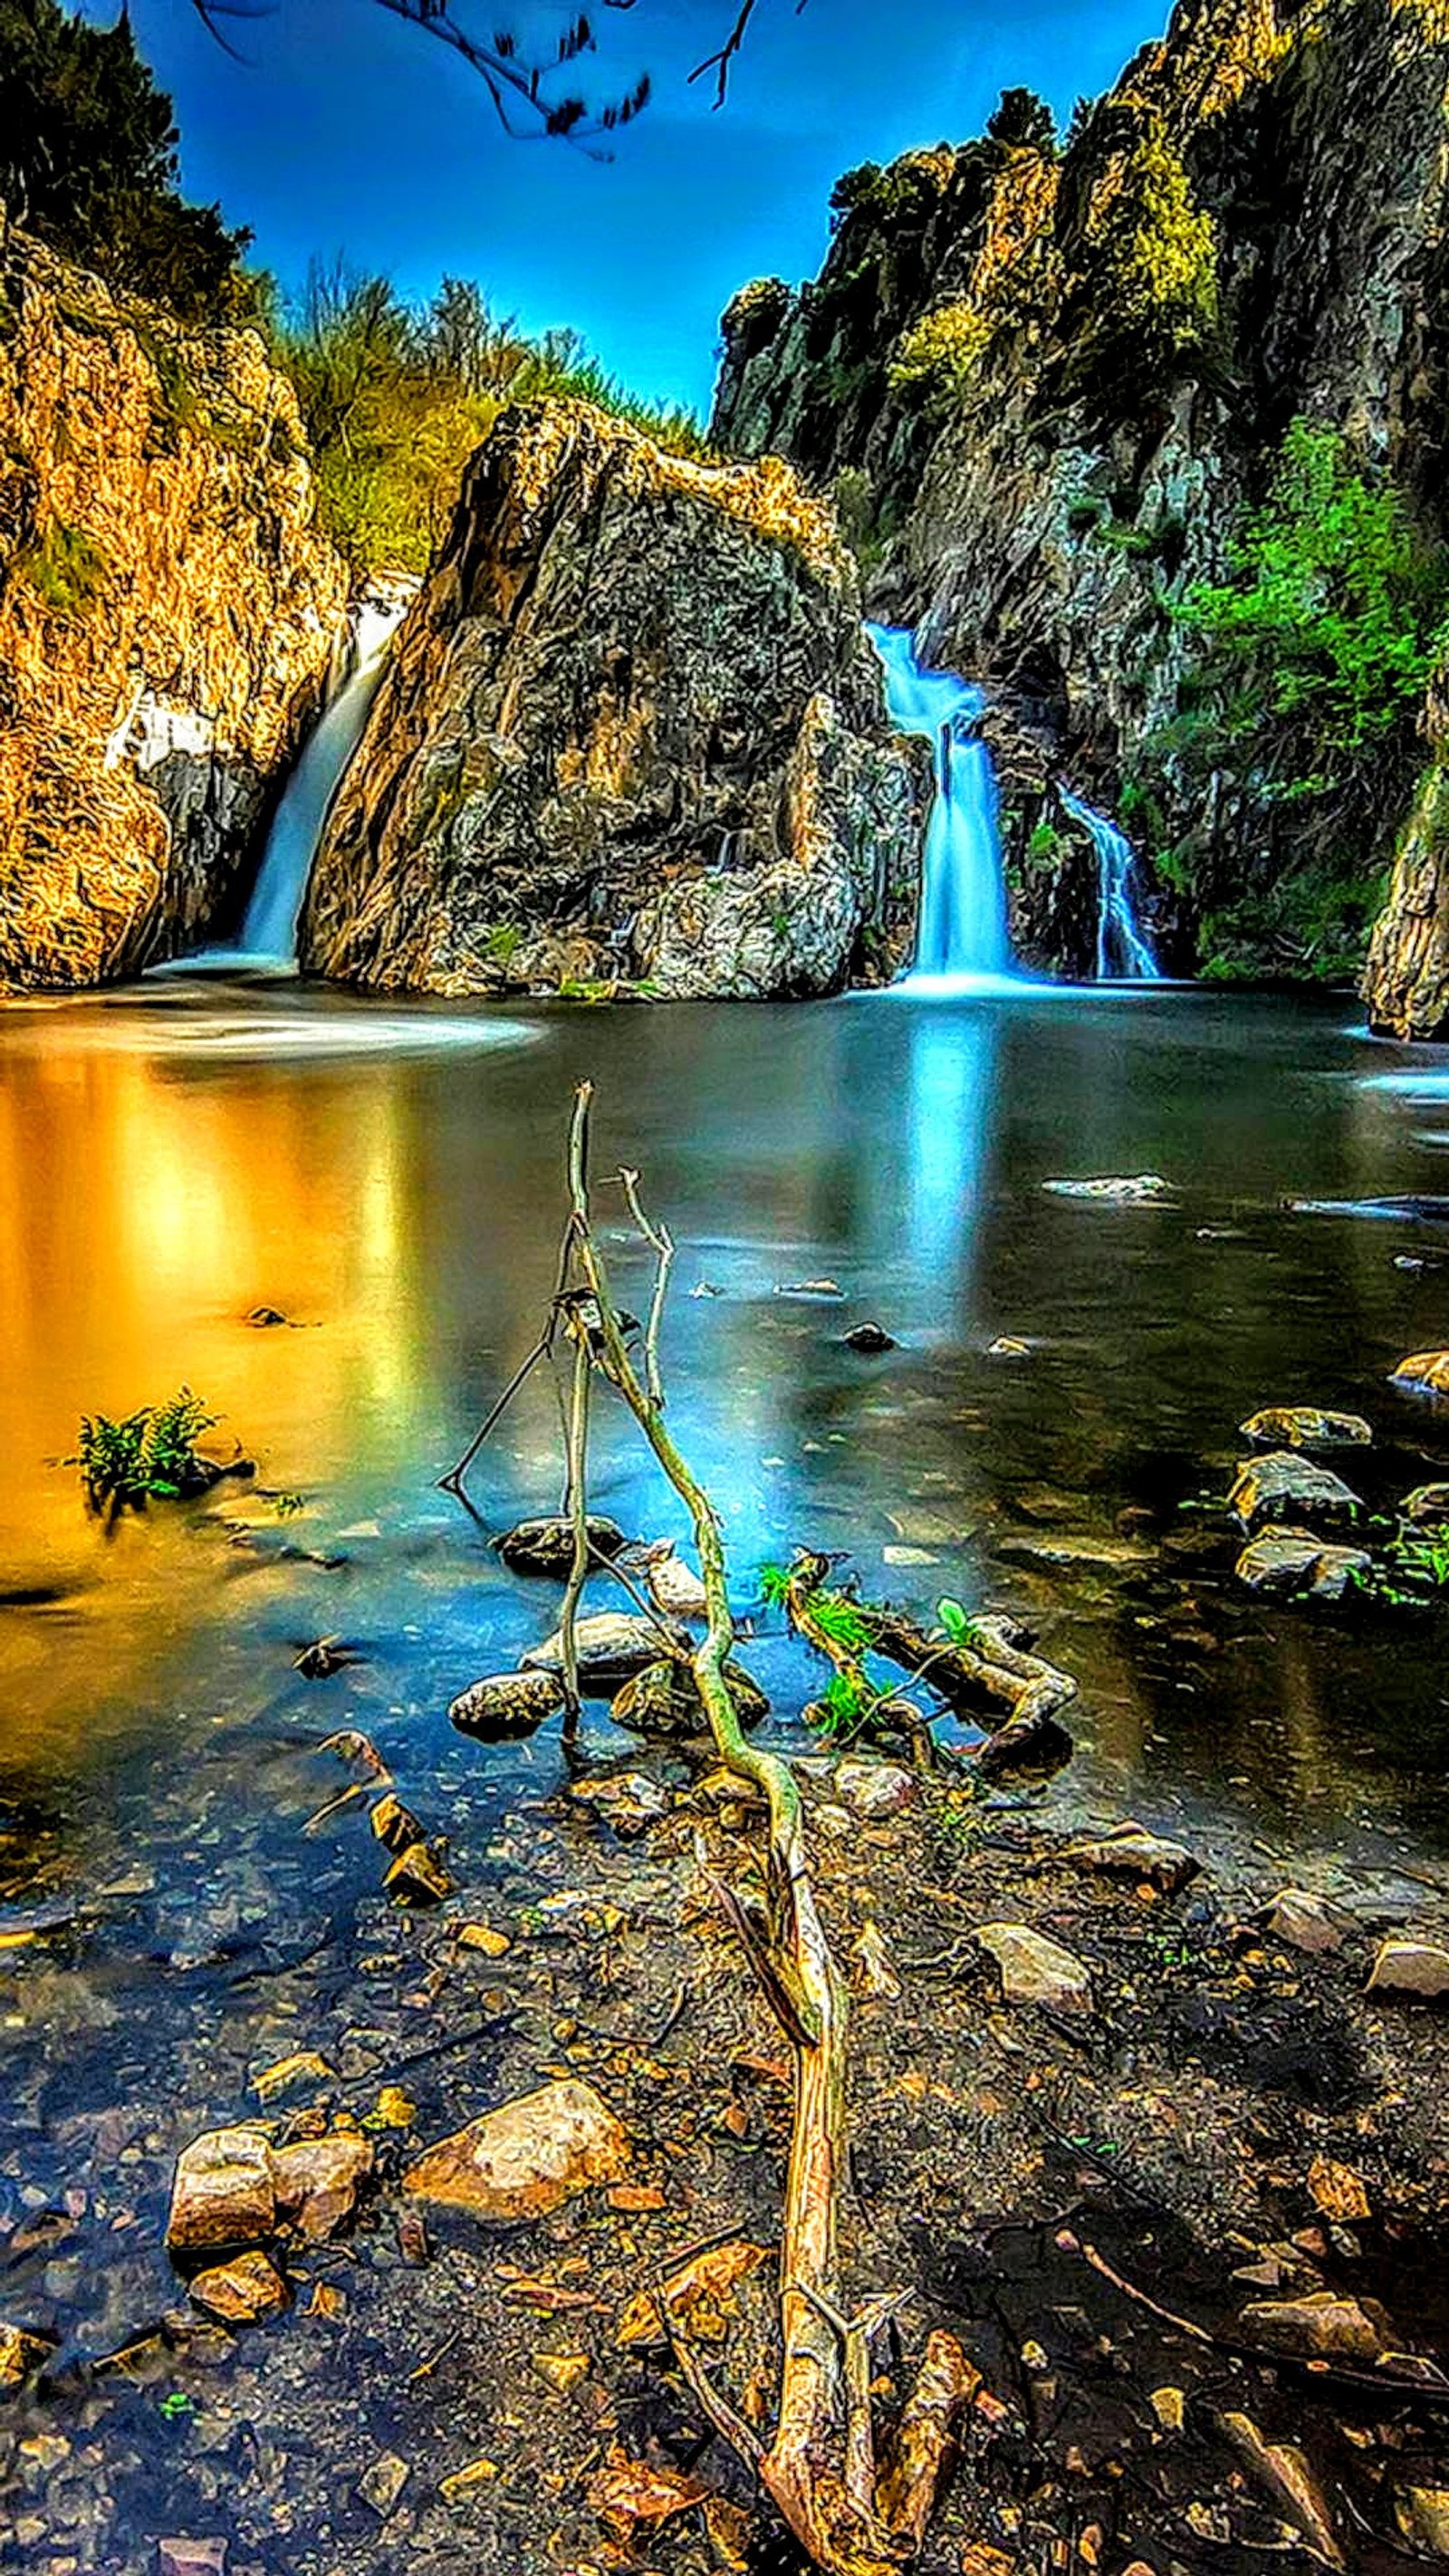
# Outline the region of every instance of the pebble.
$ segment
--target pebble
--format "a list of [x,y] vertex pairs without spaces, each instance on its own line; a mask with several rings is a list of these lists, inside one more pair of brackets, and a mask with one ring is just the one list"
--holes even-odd
[[1356,2300],[1323,2290],[1294,2300],[1250,2302],[1242,2312],[1240,2323],[1248,2338],[1286,2352],[1325,2359],[1374,2364],[1389,2346],[1378,2320]]
[[410,2464],[398,2454],[384,2452],[375,2459],[357,2482],[356,2494],[382,2520],[386,2520],[394,2509],[410,2474]]
[[288,2304],[287,2284],[266,2253],[258,2249],[236,2255],[228,2263],[203,2270],[190,2283],[190,2298],[200,2310],[230,2325],[262,2322],[282,2312]]
[[1390,1383],[1417,1393],[1432,1395],[1449,1395],[1449,1350],[1443,1349],[1413,1354],[1405,1358],[1392,1373]]
[[994,1958],[1000,1971],[1003,1999],[1007,2004],[1042,2005],[1069,2012],[1091,2012],[1093,2003],[1090,1975],[1084,1964],[1062,1945],[1022,1923],[1000,1922],[977,1926],[973,1937]]

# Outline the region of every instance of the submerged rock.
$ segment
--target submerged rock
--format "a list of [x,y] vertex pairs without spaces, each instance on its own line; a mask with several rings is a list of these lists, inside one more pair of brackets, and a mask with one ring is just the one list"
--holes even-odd
[[899,1347],[898,1340],[876,1321],[868,1320],[851,1328],[841,1337],[844,1346],[860,1354],[878,1355]]
[[526,1739],[565,1703],[562,1684],[552,1672],[513,1672],[479,1679],[450,1704],[449,1717],[454,1727],[485,1742],[494,1743]]
[[1040,2005],[1072,2012],[1091,2012],[1093,1999],[1090,1975],[1084,1964],[1062,1945],[1022,1923],[1002,1922],[977,1926],[973,1937],[995,1960],[1000,1972],[1003,1998],[1008,2004]]
[[373,2174],[375,2153],[369,2140],[356,2131],[335,2130],[319,2138],[302,2140],[272,2152],[271,2167],[279,2213],[296,2226],[304,2237],[319,2241],[336,2235],[354,2215],[359,2198]]
[[1373,2365],[1392,2345],[1381,2311],[1372,2310],[1354,2299],[1323,2290],[1293,2300],[1252,2302],[1244,2309],[1239,2322],[1246,2336],[1278,2350],[1303,2357]]
[[[667,1641],[657,1624],[640,1616],[608,1611],[579,1619],[575,1630],[580,1688],[605,1697],[659,1659]],[[561,1675],[563,1671],[563,1637],[557,1629],[540,1645],[519,1658],[521,1671]],[[673,1632],[674,1647],[682,1658],[694,1651],[686,1632]]]
[[595,2184],[617,2180],[630,2161],[631,2147],[624,2129],[597,2091],[584,2081],[567,2077],[498,2107],[430,2148],[403,2173],[403,2190],[414,2198],[490,2221],[517,2221],[543,2216]]
[[1242,1436],[1269,1447],[1296,1450],[1301,1448],[1370,1445],[1373,1439],[1372,1427],[1359,1415],[1304,1406],[1262,1408],[1241,1425]]
[[667,1791],[642,1773],[633,1772],[574,1782],[572,1795],[601,1813],[616,1833],[628,1839],[640,1834],[669,1814],[671,1802]]
[[283,2312],[290,2300],[285,2280],[264,2250],[254,2250],[238,2254],[224,2264],[200,2271],[191,2281],[189,2294],[195,2306],[224,2323],[236,2325],[262,2322]]
[[516,405],[503,414],[469,464],[451,532],[398,641],[358,754],[333,805],[310,881],[300,934],[305,968],[355,983],[456,993],[642,978],[657,996],[767,998],[830,992],[845,983],[864,932],[913,907],[919,848],[917,761],[886,729],[880,669],[861,631],[858,574],[832,520],[777,459],[711,467],[666,455],[637,429],[580,401]]
[[1284,1528],[1271,1531],[1251,1541],[1238,1558],[1234,1569],[1238,1579],[1255,1592],[1340,1601],[1348,1590],[1372,1574],[1372,1558],[1366,1551],[1327,1543],[1310,1532]]
[[37,2331],[0,2320],[0,2395],[11,2395],[23,2386],[26,2380],[42,2367],[55,2347],[54,2339]]
[[238,2126],[202,2134],[182,2151],[176,2166],[166,2239],[169,2252],[181,2259],[259,2244],[274,2234],[277,2214],[269,2141],[262,2129]]
[[[492,1541],[493,1547],[512,1572],[566,1578],[573,1567],[574,1533],[571,1522],[562,1516],[525,1520]],[[624,1531],[608,1516],[587,1516],[586,1529],[591,1548],[600,1556],[612,1559],[627,1543]]]
[[1263,1458],[1242,1462],[1226,1502],[1244,1530],[1254,1533],[1266,1524],[1349,1525],[1364,1509],[1358,1496],[1335,1473],[1292,1451],[1276,1451]]
[[1041,1185],[1048,1193],[1071,1198],[1126,1205],[1149,1203],[1170,1195],[1172,1185],[1158,1174],[1145,1174],[1135,1176],[1048,1180]]

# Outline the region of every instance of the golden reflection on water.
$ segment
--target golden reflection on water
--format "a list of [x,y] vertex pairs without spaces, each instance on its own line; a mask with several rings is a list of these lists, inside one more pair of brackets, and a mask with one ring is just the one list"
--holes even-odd
[[[416,1343],[415,1231],[407,1210],[407,1096],[366,1064],[315,1071],[306,1082],[268,1079],[265,1068],[199,1083],[164,1057],[35,1049],[15,1054],[0,1088],[0,1306],[5,1338],[0,1394],[0,1590],[59,1594],[60,1599],[7,1610],[0,1631],[0,1741],[33,1755],[39,1734],[121,1706],[141,1688],[162,1643],[215,1613],[226,1569],[190,1511],[157,1511],[106,1536],[83,1512],[75,1470],[54,1464],[72,1450],[83,1411],[122,1414],[190,1383],[223,1418],[212,1441],[220,1455],[237,1439],[256,1452],[264,1480],[300,1488],[368,1445],[396,1451],[416,1437],[425,1381]],[[305,1329],[252,1329],[243,1319],[261,1303],[278,1307]]]

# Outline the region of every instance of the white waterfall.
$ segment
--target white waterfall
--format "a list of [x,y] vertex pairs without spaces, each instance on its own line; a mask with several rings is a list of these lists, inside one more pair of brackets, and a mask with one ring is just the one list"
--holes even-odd
[[1096,972],[1098,980],[1120,979],[1146,981],[1162,980],[1150,939],[1137,917],[1134,887],[1134,854],[1124,835],[1114,825],[1062,786],[1059,790],[1064,808],[1089,831],[1098,858],[1099,884]]
[[997,791],[990,751],[973,728],[985,705],[983,693],[951,673],[921,669],[910,630],[868,625],[866,631],[884,666],[886,705],[898,729],[932,741],[936,786],[924,853],[920,922],[912,983],[1003,977],[1011,967],[1003,858],[999,836]]
[[318,721],[288,781],[274,817],[232,962],[286,966],[295,963],[297,926],[313,860],[329,807],[359,743],[391,641],[408,602],[365,601],[358,614],[353,669]]

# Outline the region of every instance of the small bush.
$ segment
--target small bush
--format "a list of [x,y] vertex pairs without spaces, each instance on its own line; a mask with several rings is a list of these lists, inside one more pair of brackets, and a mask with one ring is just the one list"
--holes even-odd
[[196,1442],[216,1421],[190,1389],[184,1386],[162,1405],[145,1407],[118,1421],[100,1414],[82,1418],[77,1454],[67,1463],[78,1465],[89,1510],[112,1520],[125,1508],[141,1508],[149,1499],[179,1499],[204,1491],[215,1481],[215,1470],[196,1455]]
[[904,399],[936,411],[952,408],[962,400],[972,383],[991,338],[991,325],[965,300],[940,306],[926,315],[903,335],[888,369],[889,384]]

